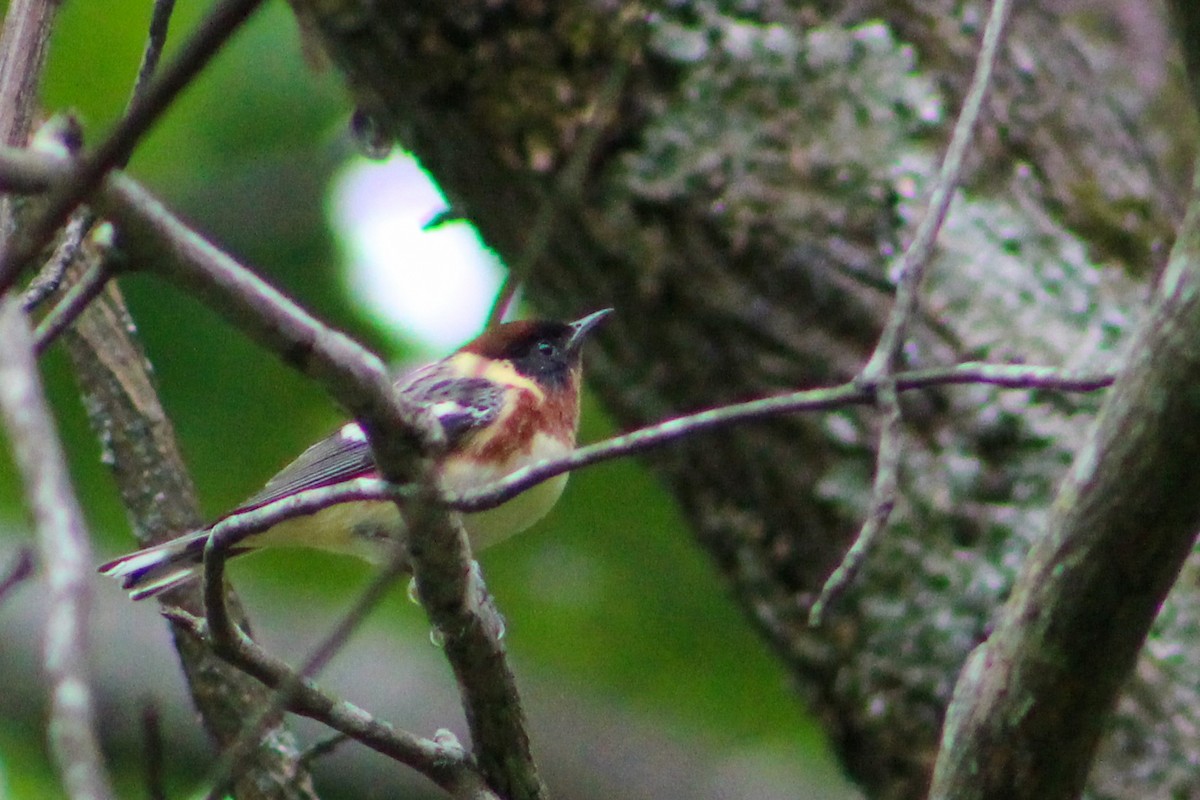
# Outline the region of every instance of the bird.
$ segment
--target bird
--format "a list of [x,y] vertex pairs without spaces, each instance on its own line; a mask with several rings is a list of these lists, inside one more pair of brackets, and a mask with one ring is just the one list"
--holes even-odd
[[[578,426],[583,344],[613,310],[605,308],[571,322],[551,320],[522,320],[495,325],[450,355],[409,372],[395,381],[395,391],[426,411],[441,427],[447,444],[432,466],[440,490],[456,494],[478,489],[538,461],[563,457],[573,451]],[[157,596],[200,576],[204,551],[214,525],[231,516],[250,511],[307,490],[379,475],[361,424],[351,421],[309,447],[267,482],[259,492],[206,527],[120,557],[99,567],[100,573],[120,580],[134,601]],[[387,563],[405,526],[397,505],[389,500],[359,500],[335,504],[308,515],[293,517],[238,541],[229,555],[275,546],[299,546],[355,555],[374,563]],[[473,553],[534,525],[554,506],[566,485],[566,472],[532,488],[492,509],[462,515]]]

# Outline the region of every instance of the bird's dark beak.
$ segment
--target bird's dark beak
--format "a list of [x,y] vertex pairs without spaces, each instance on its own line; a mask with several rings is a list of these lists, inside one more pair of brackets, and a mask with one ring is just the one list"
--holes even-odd
[[614,309],[608,308],[594,312],[571,323],[572,332],[566,346],[567,352],[578,353],[591,331],[597,327],[612,313]]

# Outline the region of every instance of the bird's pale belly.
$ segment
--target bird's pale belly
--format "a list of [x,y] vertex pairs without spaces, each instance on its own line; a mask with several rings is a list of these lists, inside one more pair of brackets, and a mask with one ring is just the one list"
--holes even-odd
[[[380,501],[359,501],[339,504],[310,515],[289,519],[260,534],[249,537],[244,544],[254,547],[306,547],[353,555],[375,563],[386,561],[390,552],[389,543],[404,533],[404,523],[395,503]],[[567,483],[568,474],[564,473],[541,483],[494,509],[464,515],[462,519],[474,552],[482,550],[528,528],[545,516],[557,502]],[[518,469],[546,458],[560,457],[570,451],[558,442],[548,439],[490,475],[480,475],[477,469],[459,472],[448,471],[441,476],[442,487],[449,492],[461,492],[498,480]]]

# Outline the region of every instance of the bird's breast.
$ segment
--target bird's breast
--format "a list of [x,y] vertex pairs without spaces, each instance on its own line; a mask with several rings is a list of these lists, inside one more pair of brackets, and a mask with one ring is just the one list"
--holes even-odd
[[[464,524],[474,550],[481,550],[531,526],[545,516],[555,504],[564,490],[568,476],[565,472],[534,487],[493,509],[464,515]],[[504,478],[515,471],[543,460],[563,458],[571,452],[572,444],[559,437],[535,432],[528,438],[526,447],[512,452],[502,461],[467,458],[449,459],[443,467],[439,480],[444,491],[452,493],[472,491]]]

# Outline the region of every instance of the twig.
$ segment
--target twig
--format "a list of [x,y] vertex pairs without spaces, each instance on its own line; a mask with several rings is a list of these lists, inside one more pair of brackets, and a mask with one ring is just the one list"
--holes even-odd
[[142,706],[141,719],[144,744],[146,790],[149,800],[166,800],[166,792],[163,777],[163,757],[164,753],[160,714],[156,703],[153,698],[147,698]]
[[[184,466],[173,431],[152,384],[144,354],[131,327],[129,316],[117,287],[110,285],[65,334],[64,349],[74,368],[93,427],[111,459],[115,480],[138,540],[144,544],[162,540],[176,532],[200,527],[201,521],[194,488]],[[210,649],[177,632],[174,639],[188,684],[206,728],[223,748],[258,707],[270,701],[270,691],[217,657]],[[277,794],[280,787],[289,799],[316,798],[308,771],[296,763],[298,749],[289,730],[281,724],[261,740],[252,765],[240,778],[233,794],[248,797]],[[108,255],[104,248],[88,248],[67,274],[75,281],[97,260]],[[177,591],[171,599],[198,614],[204,608],[197,586],[195,591]]]
[[[965,156],[973,139],[983,102],[991,85],[991,77],[1010,7],[1009,0],[994,0],[970,87],[966,95],[930,199],[930,205],[902,259],[894,305],[875,349],[860,374],[859,380],[878,381],[892,374],[907,337],[907,330],[918,309],[920,290],[941,227],[958,184]],[[895,390],[878,392],[878,404],[885,420],[881,433],[871,507],[855,540],[839,565],[826,581],[810,611],[810,624],[819,625],[829,604],[844,593],[863,566],[871,548],[885,529],[897,501],[898,479],[904,431],[900,423],[900,410]]]
[[625,81],[629,73],[629,60],[622,60],[611,73],[600,94],[595,113],[580,137],[577,147],[568,160],[558,179],[541,200],[527,239],[527,244],[517,261],[509,267],[503,284],[488,316],[486,327],[490,329],[502,321],[519,287],[525,280],[548,246],[558,210],[563,203],[578,203],[588,167],[603,133],[616,110]]
[[[465,773],[459,764],[447,775],[444,763],[429,764],[408,749],[396,757],[453,791],[483,797],[491,785],[508,797],[541,797],[545,793],[530,754],[523,711],[495,629],[482,620],[477,589],[482,582],[471,574],[467,541],[460,524],[451,524],[445,512],[436,510],[432,486],[423,491],[409,495],[403,511],[408,535],[390,562],[297,673],[282,669],[228,620],[224,605],[223,557],[234,538],[245,534],[232,524],[210,538],[205,549],[204,589],[209,637],[216,652],[277,691],[271,706],[261,712],[258,725],[248,727],[240,740],[248,745],[259,737],[259,726],[267,724],[285,707],[302,714],[295,699],[313,687],[308,679],[327,663],[399,576],[412,567],[422,601],[455,673],[482,771]],[[211,798],[219,795],[239,756],[236,746],[223,755]],[[381,481],[361,481],[355,490],[381,486]],[[266,520],[267,514],[247,514],[260,527]]]
[[[397,455],[407,458],[422,448],[414,432],[419,425],[413,410],[403,406],[391,390],[391,380],[380,359],[340,332],[331,330],[180,221],[137,182],[118,171],[109,178],[95,206],[120,229],[124,248],[132,263],[149,268],[162,277],[181,286],[271,352],[279,354],[287,363],[318,382],[353,415],[362,421],[374,448],[382,441]],[[12,148],[0,148],[0,191],[28,193],[44,191],[66,180],[71,171],[64,159]],[[390,432],[382,440],[379,431]]]
[[[873,403],[877,386],[867,381],[853,381],[833,388],[802,391],[725,406],[673,419],[579,449],[563,459],[543,462],[521,469],[490,485],[446,499],[447,505],[461,511],[479,511],[494,507],[537,484],[562,473],[619,457],[643,452],[700,432],[801,411],[816,411]],[[1112,385],[1114,375],[1068,376],[1053,368],[971,363],[965,363],[954,367],[900,373],[890,379],[898,392],[944,385],[985,384],[1014,389],[1037,389],[1072,392],[1089,392]]]
[[891,368],[905,341],[908,324],[918,304],[920,288],[941,227],[958,184],[963,163],[974,134],[982,106],[991,84],[991,77],[1011,7],[1010,0],[994,0],[990,16],[985,28],[981,47],[971,84],[966,95],[931,196],[929,208],[919,224],[913,241],[905,251],[898,278],[895,303],[879,341],[862,373],[866,378],[876,378]]
[[35,353],[39,356],[43,354],[63,330],[70,326],[100,293],[113,274],[110,258],[100,258],[91,265],[79,280],[68,291],[62,299],[39,323],[35,332]]
[[91,606],[90,587],[92,558],[85,524],[70,483],[62,448],[47,408],[33,353],[33,341],[18,301],[13,296],[0,297],[0,409],[37,533],[40,561],[46,579],[49,611],[47,620],[44,659],[50,690],[50,739],[68,796],[74,800],[101,800],[113,796],[95,731],[93,703],[88,677],[87,612]]
[[298,492],[247,511],[241,511],[225,517],[210,527],[211,545],[217,552],[227,553],[246,537],[266,530],[288,519],[308,515],[340,503],[365,500],[394,501],[411,498],[416,494],[412,487],[395,485],[383,480],[370,478],[359,478],[332,485]]
[[[560,459],[543,461],[513,473],[503,479],[467,493],[442,495],[438,502],[455,511],[473,512],[491,509],[542,482],[560,474],[660,447],[691,435],[791,413],[826,410],[873,403],[876,386],[868,382],[854,381],[835,387],[802,391],[693,413],[583,447]],[[218,549],[227,552],[245,538],[268,529],[290,518],[309,515],[337,504],[358,501],[410,502],[418,494],[415,485],[397,485],[381,479],[360,478],[328,486],[303,491],[261,506],[224,517],[210,528]],[[954,367],[898,373],[891,381],[898,393],[947,385],[984,384],[1003,388],[1067,392],[1090,392],[1112,385],[1113,374],[1071,376],[1051,367],[965,363]]]
[[99,186],[105,175],[115,166],[125,162],[140,139],[181,91],[211,59],[232,34],[260,4],[263,0],[222,0],[200,25],[195,35],[184,44],[175,60],[154,79],[140,99],[132,103],[128,112],[93,153],[81,160],[68,181],[52,193],[41,213],[29,223],[16,246],[0,254],[0,294],[12,286],[21,270],[50,240],[55,232],[75,207]]
[[[342,334],[330,330],[181,223],[133,180],[115,172],[96,199],[95,207],[120,227],[126,252],[133,263],[152,265],[158,274],[182,286],[272,352],[317,381],[364,426],[381,475],[402,484],[417,474],[416,456],[439,443],[422,416],[394,394],[389,376],[379,359]],[[445,651],[458,675],[473,739],[478,745],[487,780],[503,793],[530,796],[543,794],[529,752],[518,696],[501,648],[478,634],[477,616],[468,607],[462,576],[469,572],[439,550],[448,560],[434,560],[423,569],[430,584],[464,590],[453,602],[442,592],[430,616],[451,628]],[[425,521],[450,553],[460,553],[444,512],[429,513]],[[53,181],[55,166],[41,163],[45,181]],[[13,160],[29,167],[29,158]]]
[[208,623],[179,611],[165,610],[167,616],[210,644],[222,657],[275,691],[272,701],[242,733],[237,743],[226,749],[210,777],[213,793],[219,792],[236,769],[241,750],[256,741],[263,727],[284,710],[315,719],[383,754],[412,767],[452,793],[460,796],[467,785],[482,789],[482,782],[467,755],[461,750],[402,731],[378,721],[361,708],[322,692],[311,679],[343,644],[347,637],[381,598],[403,568],[403,558],[377,576],[365,592],[297,672],[269,654],[227,621],[223,601],[221,543],[213,542],[206,551],[205,572]]
[[[372,409],[371,391],[356,383],[362,373],[370,380],[383,379],[368,356],[357,362],[352,358],[363,351],[329,333],[214,248],[191,233],[124,175],[114,174],[99,199],[99,205],[126,230],[139,258],[154,258],[156,266],[186,286],[202,290],[196,293],[273,349],[284,353],[307,373],[331,384],[329,390],[352,407]],[[609,450],[584,449],[571,460],[526,471],[509,479],[489,494],[460,498],[464,508],[483,508],[499,502],[504,491],[516,493],[551,475],[619,454],[636,452],[693,432],[729,424],[738,419],[762,418],[795,410],[829,408],[848,403],[872,402],[874,392],[854,384],[839,389],[773,398],[711,411],[635,434]],[[1109,384],[1109,376],[1078,378],[1060,375],[1056,370],[1000,365],[965,365],[895,378],[897,391],[928,385],[980,382],[1019,388],[1090,390]],[[454,647],[446,646],[462,685],[492,686],[469,677],[470,654],[476,654],[484,665],[498,663],[502,650],[479,635],[478,629],[452,622],[449,628]],[[490,710],[487,696],[465,694],[473,727]],[[512,696],[510,675],[500,683],[501,695]],[[461,601],[446,601],[446,609],[462,608]],[[51,180],[53,169],[45,169],[45,180]]]
[[392,390],[392,380],[380,359],[341,332],[333,331],[184,224],[135,181],[118,172],[110,177],[107,188],[97,199],[97,207],[120,228],[124,248],[133,263],[152,269],[155,273],[186,290],[270,352],[276,353],[289,365],[315,380],[353,416],[361,421],[377,457],[382,455],[381,470],[390,457],[406,462],[423,449],[416,431],[421,427],[415,411],[404,406]]
[[148,29],[147,40],[126,111],[128,113],[146,92],[151,79],[157,68],[168,35],[170,21],[176,0],[155,0]]
[[[48,738],[67,796],[73,800],[106,800],[113,795],[94,725],[94,713],[88,670],[87,613],[90,606],[91,553],[85,524],[70,482],[62,446],[47,405],[34,355],[32,336],[18,299],[0,288],[0,412],[35,527],[48,604],[44,649],[44,668],[49,683]],[[23,145],[27,140],[36,106],[35,100],[57,4],[48,0],[14,0],[9,6],[0,37],[0,146]],[[11,251],[11,207],[6,197],[0,203],[0,261]]]
[[7,573],[0,581],[0,604],[4,601],[8,593],[27,580],[33,575],[35,563],[33,548],[23,547],[18,550],[17,555]]
[[298,759],[298,763],[311,767],[314,761],[331,754],[344,743],[354,740],[349,735],[343,732],[338,733],[317,742],[303,752]]
[[68,225],[63,240],[56,249],[55,253],[25,290],[22,299],[22,307],[28,313],[37,307],[48,297],[58,290],[69,265],[76,255],[94,221],[94,215],[85,211],[74,214]]
[[52,27],[58,4],[47,0],[13,0],[8,6],[0,36],[0,112],[0,146],[25,146],[37,108],[36,98]]
[[416,501],[405,506],[407,542],[417,593],[454,672],[474,747],[475,758],[489,787],[502,797],[527,800],[548,796],[532,756],[524,712],[494,617],[481,612],[487,589],[472,563],[465,530],[438,507],[436,489],[431,485],[422,485]]
[[810,609],[809,624],[817,627],[823,623],[826,609],[845,593],[859,573],[875,543],[886,527],[898,495],[898,474],[901,460],[902,420],[899,402],[894,386],[885,383],[878,391],[880,398],[879,406],[885,411],[871,501],[871,511],[850,548],[834,571],[827,579]]

